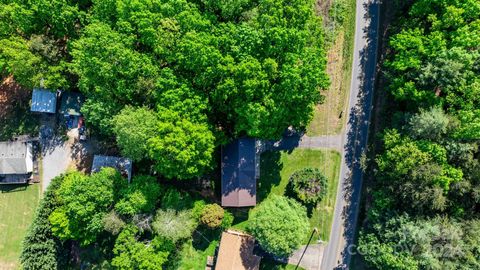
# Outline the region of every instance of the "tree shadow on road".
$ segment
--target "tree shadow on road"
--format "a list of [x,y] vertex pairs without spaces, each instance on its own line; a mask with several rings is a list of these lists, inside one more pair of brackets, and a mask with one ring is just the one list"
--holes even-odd
[[372,106],[373,93],[376,76],[377,67],[376,62],[377,40],[378,10],[381,3],[377,0],[373,0],[364,6],[367,12],[366,19],[370,20],[370,25],[363,29],[364,36],[367,40],[367,45],[360,51],[360,70],[359,75],[356,79],[360,82],[358,95],[356,104],[350,109],[348,122],[349,128],[347,135],[345,146],[345,162],[349,170],[344,177],[343,194],[346,204],[342,210],[342,215],[345,229],[343,237],[346,241],[345,248],[342,252],[342,257],[339,263],[349,265],[351,254],[349,254],[349,249],[354,244],[356,233],[356,227],[362,188],[362,182],[363,174],[359,161],[362,153],[366,151],[368,130]]

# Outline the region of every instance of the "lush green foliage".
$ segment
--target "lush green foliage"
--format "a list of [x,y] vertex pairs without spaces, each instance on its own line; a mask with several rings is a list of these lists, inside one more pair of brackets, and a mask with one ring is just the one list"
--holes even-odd
[[313,168],[306,168],[299,171],[294,172],[290,177],[289,182],[290,188],[293,192],[295,198],[299,200],[305,204],[314,205],[320,201],[326,195],[327,191],[327,180],[325,176],[319,169]]
[[148,213],[153,211],[159,198],[161,191],[159,184],[154,177],[150,176],[140,176],[133,177],[132,182],[124,189],[120,191],[120,196],[122,197],[115,205],[115,209],[119,214],[127,216],[132,216],[136,214],[143,213]]
[[91,176],[86,176],[78,172],[73,172],[66,175],[62,184],[55,194],[61,205],[53,211],[49,217],[53,233],[61,239],[74,239],[79,241],[83,246],[95,242],[97,236],[103,229],[103,219],[105,215],[110,209],[114,202],[119,197],[116,193],[117,188],[123,185],[126,181],[115,169],[109,168],[104,168],[100,172],[96,173]]
[[204,207],[201,215],[200,220],[202,223],[210,228],[216,228],[222,225],[225,212],[223,208],[217,204],[209,204]]
[[163,269],[162,266],[167,260],[168,252],[162,251],[162,247],[160,247],[158,241],[153,240],[150,244],[140,242],[136,239],[138,231],[136,227],[129,226],[124,229],[117,238],[113,251],[115,256],[112,260],[112,265],[117,269],[128,270],[132,269],[139,270],[159,270]]
[[407,216],[400,216],[388,220],[384,226],[378,228],[377,232],[359,236],[360,251],[365,252],[371,264],[380,269],[477,269],[480,265],[480,254],[478,247],[480,244],[480,222],[477,220],[462,222],[452,221],[446,218],[437,218],[426,220],[412,220]]
[[295,200],[276,195],[273,195],[258,205],[255,209],[251,211],[250,221],[248,229],[253,235],[265,251],[281,257],[286,257],[302,244],[308,234],[309,226],[306,209],[297,202]]
[[135,108],[131,107],[125,107],[119,114],[114,117],[113,122],[113,130],[116,136],[118,144],[121,148],[123,155],[131,158],[134,160],[139,161],[148,157],[148,140],[155,135],[158,121],[157,116],[154,112],[144,107]]
[[276,1],[265,0],[255,1],[248,0],[228,1],[169,0],[161,2],[149,0],[91,1],[29,1],[10,0],[0,3],[0,75],[12,74],[19,83],[29,88],[41,85],[52,89],[79,90],[88,98],[82,109],[88,125],[104,136],[116,137],[122,152],[136,160],[151,159],[156,165],[157,171],[167,177],[183,179],[196,177],[211,169],[213,147],[225,142],[226,138],[246,135],[265,138],[279,137],[287,126],[304,127],[310,121],[315,104],[321,101],[320,90],[328,87],[328,78],[325,72],[326,58],[323,43],[322,21],[315,13],[313,0]]
[[375,179],[372,184],[367,213],[367,225],[360,234],[359,246],[367,265],[375,269],[475,269],[480,267],[478,251],[480,247],[478,233],[480,197],[480,162],[479,157],[480,129],[478,124],[480,120],[480,72],[478,65],[480,58],[480,2],[475,0],[445,1],[416,0],[403,3],[399,9],[399,20],[395,25],[389,44],[392,50],[384,66],[389,81],[388,89],[391,94],[389,102],[391,121],[380,137],[383,142],[383,149],[377,151],[374,167]]
[[55,193],[62,183],[64,176],[60,176],[53,179],[43,196],[43,198],[37,209],[34,219],[26,236],[23,242],[23,247],[21,256],[22,268],[27,270],[34,269],[43,269],[47,270],[56,269],[65,269],[67,261],[65,258],[68,252],[67,248],[64,245],[58,238],[53,235],[51,226],[48,218],[58,205],[58,202],[55,198]]

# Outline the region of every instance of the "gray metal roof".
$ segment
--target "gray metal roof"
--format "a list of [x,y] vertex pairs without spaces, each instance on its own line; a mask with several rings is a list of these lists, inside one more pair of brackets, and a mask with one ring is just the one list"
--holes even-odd
[[50,90],[34,88],[32,94],[31,111],[34,112],[51,113],[55,113],[56,109],[57,97],[55,92]]
[[95,155],[93,160],[91,173],[92,172],[93,173],[100,171],[102,167],[108,167],[117,169],[121,174],[127,177],[129,181],[131,180],[132,170],[132,163],[131,159],[121,157],[107,156],[99,155]]
[[252,138],[241,138],[243,139],[238,139],[222,148],[222,206],[233,207],[243,207],[256,205],[256,173],[258,169],[256,165],[256,140]]
[[14,142],[0,142],[0,174],[6,175],[7,174],[25,174],[29,173],[27,165],[28,147],[28,143],[21,141],[16,141]]
[[61,98],[60,113],[64,115],[65,116],[81,116],[81,114],[80,110],[82,105],[83,105],[84,99],[83,95],[79,93],[73,92],[63,92],[61,96]]

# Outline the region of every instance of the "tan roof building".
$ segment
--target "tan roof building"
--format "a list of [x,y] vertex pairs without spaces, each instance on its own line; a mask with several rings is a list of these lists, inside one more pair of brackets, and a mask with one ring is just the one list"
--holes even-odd
[[216,262],[215,270],[257,270],[259,269],[261,257],[254,255],[253,252],[255,241],[252,236],[239,232],[228,230],[230,231],[223,232],[217,257]]

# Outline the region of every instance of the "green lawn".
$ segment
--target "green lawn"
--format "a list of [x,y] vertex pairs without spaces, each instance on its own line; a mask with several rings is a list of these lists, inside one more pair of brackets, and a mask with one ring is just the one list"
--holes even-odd
[[[261,174],[258,183],[257,198],[258,204],[272,194],[284,195],[285,193],[289,178],[295,171],[308,167],[312,167],[320,169],[328,178],[328,191],[326,196],[315,208],[310,210],[310,221],[312,228],[316,227],[320,230],[319,238],[327,242],[330,232],[335,204],[338,182],[341,157],[338,152],[331,150],[322,150],[296,149],[290,153],[285,151],[277,152],[266,152],[261,155]],[[234,229],[244,230],[248,225],[248,221],[243,218],[238,222],[234,222]]]
[[290,153],[284,151],[280,152],[267,152],[262,154],[261,161],[261,175],[258,184],[257,196],[258,203],[272,194],[284,195],[290,176],[296,171],[308,167],[312,167],[320,169],[328,178],[328,191],[326,197],[313,209],[311,209],[310,218],[311,227],[317,227],[320,232],[319,236],[322,240],[327,241],[329,237],[335,204],[338,182],[340,164],[341,158],[338,152],[331,150],[322,150],[296,149]]
[[35,184],[24,187],[4,186],[0,186],[0,269],[19,269],[19,257],[21,250],[22,241],[31,222],[37,205],[39,201],[40,193],[40,184]]

